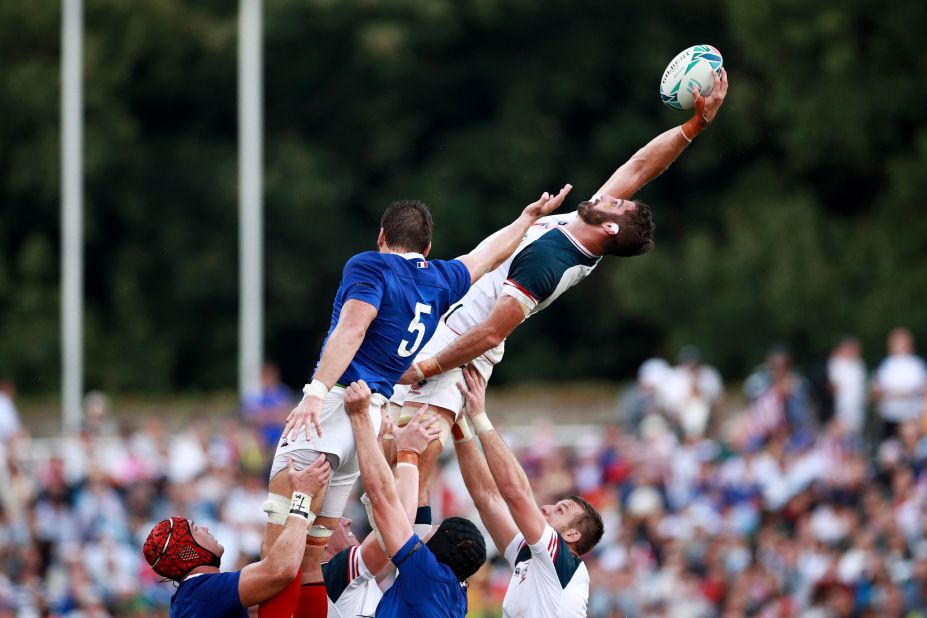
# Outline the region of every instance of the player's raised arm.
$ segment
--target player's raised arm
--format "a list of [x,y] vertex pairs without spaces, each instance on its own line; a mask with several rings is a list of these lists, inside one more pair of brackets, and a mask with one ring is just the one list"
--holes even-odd
[[538,219],[551,213],[558,208],[573,187],[567,183],[557,195],[552,196],[545,192],[540,199],[528,205],[517,219],[508,226],[498,231],[481,243],[479,247],[467,255],[461,256],[457,259],[465,264],[471,275],[471,282],[474,283],[487,273],[493,270],[503,263],[515,250],[530,226],[534,224]]
[[[440,428],[422,421],[428,406],[423,406],[403,428],[395,424],[392,429],[397,450],[407,461],[412,453],[416,457],[423,453],[431,441],[437,439],[440,434]],[[396,477],[395,484],[397,494],[409,524],[414,523],[418,505],[419,485],[419,473],[417,465],[411,465],[400,461],[395,470]],[[362,559],[370,572],[376,574],[389,562],[389,558],[377,538],[379,531],[375,517],[370,526],[376,526],[376,530],[367,537],[361,545]]]
[[[482,520],[500,553],[504,552],[517,533],[518,529],[500,492],[486,462],[471,433],[466,419],[462,418],[453,426],[454,446],[465,485],[479,513]],[[458,383],[458,387],[464,395],[468,408],[485,409],[485,382],[482,388],[469,389],[464,385]]]
[[[356,444],[356,449],[362,480],[373,509],[373,518],[383,540],[387,552],[391,555],[395,555],[409,539],[413,532],[411,522],[397,492],[393,475],[376,440],[376,434],[369,418],[369,403],[371,392],[365,381],[357,381],[347,387],[344,398],[345,407],[350,418]],[[403,453],[397,455],[397,466],[404,463]],[[415,483],[417,486],[417,465],[408,468],[415,467]],[[418,458],[405,455],[409,460]],[[415,464],[414,460],[405,462]]]
[[[528,478],[520,464],[502,438],[494,429],[489,420],[485,410],[485,394],[486,382],[473,366],[467,366],[463,371],[467,389],[466,413],[480,440],[489,470],[515,524],[530,546],[539,541],[547,524],[543,514],[535,501]],[[498,544],[510,533],[501,526],[497,529],[499,539],[493,534],[494,541]],[[514,538],[514,532],[509,539]]]
[[665,171],[691,142],[700,133],[712,122],[723,102],[728,89],[728,81],[726,71],[722,69],[720,77],[714,73],[714,85],[708,98],[695,94],[694,114],[688,121],[657,136],[633,155],[627,162],[620,166],[597,192],[617,198],[630,199],[639,189]]
[[295,578],[302,559],[306,543],[306,533],[316,516],[310,512],[309,507],[312,497],[327,485],[331,472],[331,466],[325,458],[319,458],[311,465],[298,472],[294,468],[290,459],[288,470],[289,477],[295,490],[291,500],[290,513],[281,533],[263,559],[242,569],[239,579],[238,587],[242,606],[249,607],[263,602],[274,596]]
[[443,372],[443,368],[453,368],[463,366],[487,351],[493,349],[506,339],[526,318],[525,308],[514,296],[501,295],[494,305],[488,317],[482,322],[472,327],[439,352],[435,356],[416,363],[405,372],[400,381],[401,384],[410,384]]

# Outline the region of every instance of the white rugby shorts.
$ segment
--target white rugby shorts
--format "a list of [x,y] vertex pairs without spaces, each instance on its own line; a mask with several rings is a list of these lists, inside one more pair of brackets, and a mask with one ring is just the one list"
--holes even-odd
[[[343,402],[345,388],[337,386],[332,389],[324,400],[320,420],[323,434],[320,439],[312,430],[309,441],[305,439],[305,430],[301,430],[295,441],[290,441],[282,437],[278,442],[271,469],[270,478],[286,468],[288,457],[292,457],[296,468],[301,469],[315,461],[321,453],[327,454],[333,468],[327,494],[319,515],[325,517],[341,517],[352,488],[360,473],[352,427]],[[388,401],[382,395],[373,393],[368,412],[375,436],[379,429],[381,420],[381,408]]]

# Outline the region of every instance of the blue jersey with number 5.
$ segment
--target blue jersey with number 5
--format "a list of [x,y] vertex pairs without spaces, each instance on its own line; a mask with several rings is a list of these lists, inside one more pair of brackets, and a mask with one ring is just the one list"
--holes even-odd
[[367,331],[361,346],[338,383],[344,385],[363,379],[372,391],[390,398],[394,385],[411,364],[420,348],[431,338],[441,316],[468,291],[472,280],[465,264],[457,260],[444,261],[436,260],[428,261],[420,254],[377,253],[371,251],[356,255],[347,262],[334,303],[331,324],[325,344],[336,326],[344,303],[350,300],[359,300],[377,308],[377,314]]

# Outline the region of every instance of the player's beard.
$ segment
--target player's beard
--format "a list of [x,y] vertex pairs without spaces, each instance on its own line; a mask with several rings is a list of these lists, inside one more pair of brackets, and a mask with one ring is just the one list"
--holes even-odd
[[595,226],[610,222],[621,225],[621,215],[601,209],[597,209],[593,202],[585,201],[580,203],[577,212],[580,219],[585,223],[589,225]]

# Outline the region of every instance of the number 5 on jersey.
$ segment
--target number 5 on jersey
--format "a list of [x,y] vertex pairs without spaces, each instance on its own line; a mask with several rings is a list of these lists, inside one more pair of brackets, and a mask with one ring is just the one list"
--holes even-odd
[[421,303],[416,303],[415,310],[415,316],[408,326],[408,331],[416,336],[410,348],[408,340],[403,339],[398,348],[397,352],[400,357],[408,357],[413,355],[422,344],[424,335],[427,327],[420,320],[421,316],[431,314],[432,306]]

